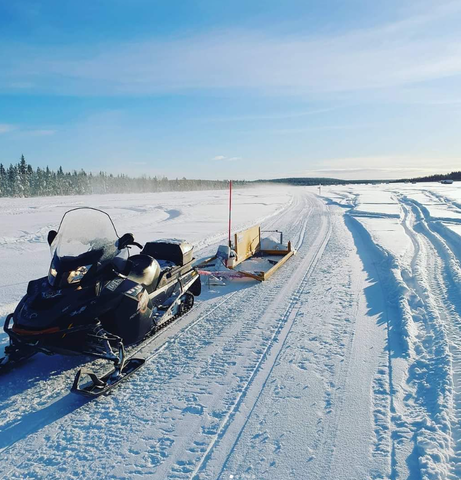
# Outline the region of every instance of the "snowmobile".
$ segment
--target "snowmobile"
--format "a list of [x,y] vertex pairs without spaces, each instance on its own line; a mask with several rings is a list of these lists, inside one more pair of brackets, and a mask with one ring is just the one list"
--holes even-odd
[[[156,332],[192,308],[195,296],[201,293],[200,277],[193,265],[193,247],[182,240],[160,240],[140,245],[129,232],[119,237],[110,216],[101,210],[86,207],[71,210],[64,214],[58,230],[49,232],[48,237],[52,258],[48,276],[29,282],[27,292],[14,311],[5,319],[4,330],[9,335],[9,345],[5,347],[5,355],[0,361],[0,372],[40,352],[45,354],[84,355],[113,362],[112,370],[99,377],[93,371],[83,368],[77,372],[71,391],[93,396],[104,394],[140,368],[146,360],[128,356],[124,348],[131,345],[142,345]],[[141,250],[140,254],[129,256],[129,249],[134,246]]]

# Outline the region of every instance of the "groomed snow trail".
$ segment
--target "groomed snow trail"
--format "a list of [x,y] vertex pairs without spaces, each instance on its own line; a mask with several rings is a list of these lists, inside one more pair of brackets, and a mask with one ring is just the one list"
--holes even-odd
[[329,232],[320,249],[309,247],[310,256],[323,252],[315,269],[306,272],[306,276],[296,292],[296,305],[293,309],[284,340],[273,361],[268,363],[265,374],[255,388],[254,401],[247,402],[233,428],[236,439],[232,445],[223,445],[221,457],[216,455],[214,471],[211,467],[204,478],[268,478],[382,478],[388,475],[391,467],[388,455],[374,452],[375,432],[373,413],[374,379],[387,360],[385,347],[386,331],[378,313],[370,313],[379,304],[384,307],[381,292],[373,295],[373,301],[367,301],[363,293],[363,288],[373,288],[375,284],[365,273],[358,259],[352,236],[347,232],[339,210],[329,210],[324,213],[325,221],[329,223]]
[[226,287],[204,287],[204,294],[191,312],[161,333],[142,353],[149,358],[143,370],[111,395],[91,402],[67,392],[80,359],[42,356],[2,378],[0,438],[0,478],[167,478],[171,479],[258,478],[344,478],[387,477],[391,467],[384,440],[376,443],[375,401],[376,377],[386,365],[386,329],[380,318],[379,301],[385,310],[382,292],[374,295],[372,306],[363,291],[375,283],[363,269],[352,237],[344,223],[342,213],[302,189],[296,189],[291,201],[263,223],[264,230],[281,229],[299,251],[268,283],[238,282]]

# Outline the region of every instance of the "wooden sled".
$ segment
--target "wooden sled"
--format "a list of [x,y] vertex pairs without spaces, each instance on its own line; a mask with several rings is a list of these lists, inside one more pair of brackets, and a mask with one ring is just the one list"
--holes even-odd
[[[257,225],[234,235],[234,240],[230,247],[232,252],[231,256],[225,260],[224,266],[235,272],[240,276],[249,277],[259,281],[264,281],[271,277],[296,251],[292,249],[291,242],[284,246],[282,242],[276,242],[265,238],[261,239],[261,227]],[[205,268],[218,258],[219,254],[199,264],[197,268]],[[219,272],[214,273],[219,276]]]

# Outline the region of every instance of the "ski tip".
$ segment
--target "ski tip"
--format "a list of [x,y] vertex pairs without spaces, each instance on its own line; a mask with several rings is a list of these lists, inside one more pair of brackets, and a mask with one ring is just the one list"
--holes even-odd
[[[117,370],[113,369],[101,377],[99,377],[92,371],[85,369],[81,369],[77,372],[71,391],[78,394],[93,398],[107,394],[127,378],[134,374],[138,369],[144,365],[146,359],[138,358],[133,358],[128,360],[127,360],[121,372],[115,377],[114,376]],[[87,378],[88,376],[88,381],[81,387],[82,379]]]

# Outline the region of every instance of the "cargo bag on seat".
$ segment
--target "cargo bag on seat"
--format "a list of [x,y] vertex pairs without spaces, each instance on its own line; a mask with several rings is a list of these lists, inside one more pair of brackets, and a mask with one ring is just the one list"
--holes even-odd
[[141,253],[144,254],[149,255],[158,260],[165,260],[170,261],[179,266],[183,266],[193,260],[193,247],[188,243],[182,240],[172,239],[174,240],[161,240],[154,242],[147,242]]

